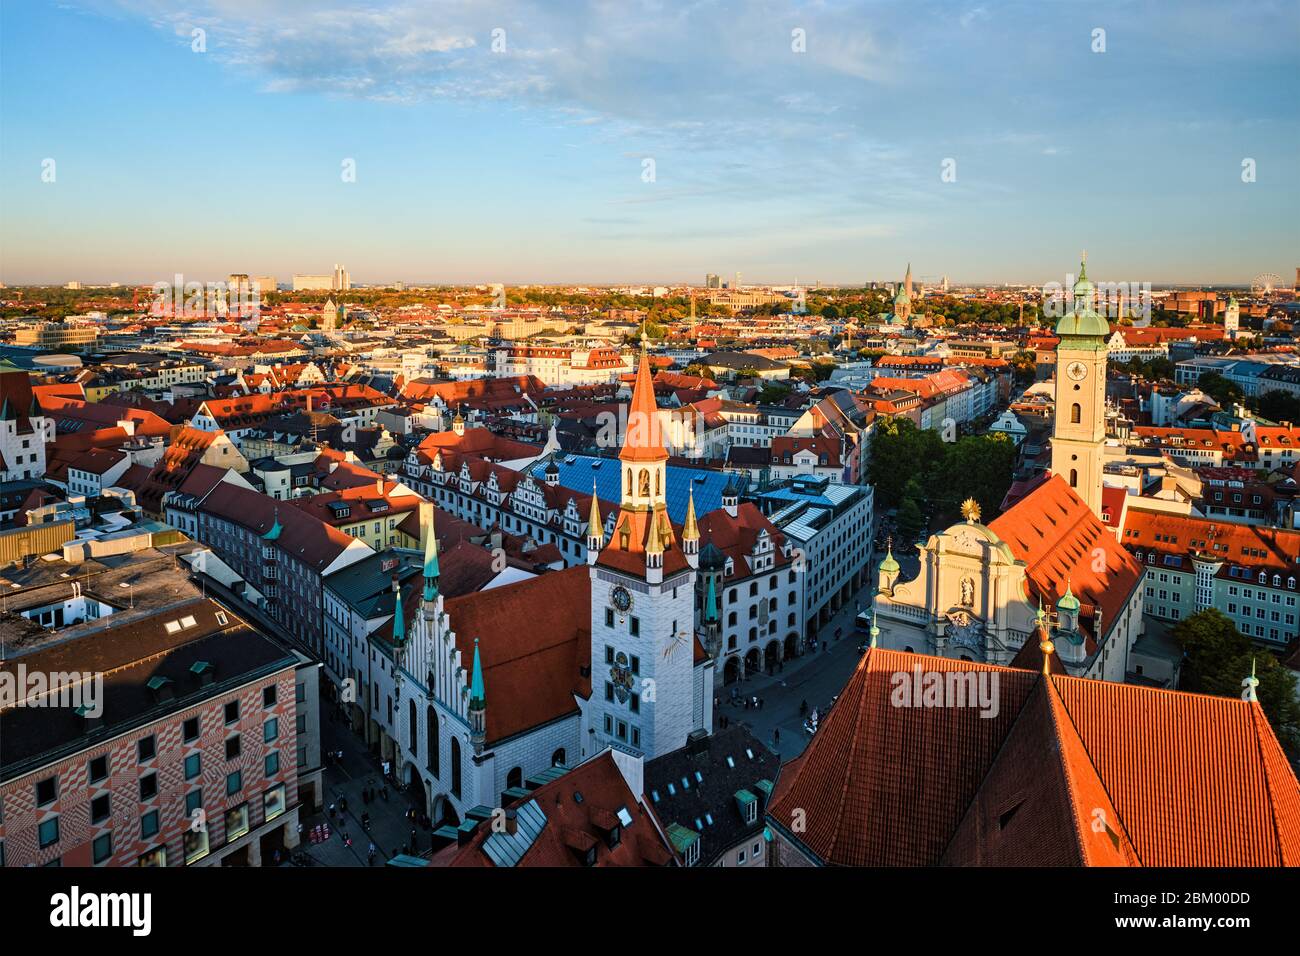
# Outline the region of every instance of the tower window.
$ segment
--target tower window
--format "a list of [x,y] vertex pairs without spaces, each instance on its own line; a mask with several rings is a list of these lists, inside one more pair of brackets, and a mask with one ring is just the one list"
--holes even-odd
[[1074,403],[1071,407],[1071,422],[1076,424],[1081,422],[1081,405],[1078,403]]
[[1070,486],[1073,488],[1077,488],[1077,469],[1070,469]]

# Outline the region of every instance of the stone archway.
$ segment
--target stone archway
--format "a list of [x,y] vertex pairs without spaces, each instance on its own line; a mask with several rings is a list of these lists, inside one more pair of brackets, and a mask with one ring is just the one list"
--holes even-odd
[[776,640],[772,640],[765,646],[763,664],[768,673],[772,673],[776,668],[782,659],[782,652],[781,643]]
[[423,781],[414,763],[406,762],[408,791],[412,802],[420,813],[427,813],[426,793]]
[[759,651],[757,647],[753,647],[746,652],[744,660],[745,666],[745,675],[748,676],[758,672],[761,666],[761,661]]
[[798,656],[798,642],[799,640],[797,632],[792,632],[785,637],[784,648],[784,660],[790,660]]
[[444,794],[439,794],[433,801],[434,812],[431,816],[435,829],[445,825],[453,827],[459,826],[460,820],[451,799]]
[[738,656],[733,655],[726,658],[723,670],[724,685],[731,684],[737,681],[740,676],[740,661]]

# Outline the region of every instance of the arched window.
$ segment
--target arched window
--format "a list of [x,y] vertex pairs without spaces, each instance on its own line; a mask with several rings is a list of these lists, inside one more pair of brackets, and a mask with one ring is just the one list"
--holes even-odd
[[633,479],[631,469],[625,470],[626,480],[626,486],[625,495],[629,497],[633,494]]
[[737,621],[737,614],[734,610],[728,614],[728,626],[732,626],[736,625]]
[[409,712],[408,731],[409,735],[408,746],[411,754],[418,759],[419,740],[418,727],[418,712],[415,700],[411,699],[409,702]]
[[522,788],[522,784],[523,780],[521,767],[516,766],[508,772],[506,780],[506,789]]
[[1081,422],[1081,406],[1078,402],[1071,405],[1071,422],[1076,424]]
[[656,469],[655,476],[655,493],[657,496],[662,494],[662,489],[661,485],[662,477],[662,472]]
[[438,731],[439,725],[437,714],[433,706],[429,705],[426,712],[426,743],[428,750],[426,766],[435,778],[440,777],[440,736]]
[[1069,482],[1071,487],[1076,489],[1077,485],[1077,469],[1070,469],[1070,478]]
[[451,794],[458,799],[461,797],[461,749],[459,738],[453,735],[451,739],[450,753],[451,765]]
[[551,760],[552,767],[557,767],[564,766],[566,761],[566,752],[564,748],[559,748],[553,754]]
[[638,483],[639,487],[638,492],[641,497],[650,497],[650,485],[649,470],[643,469],[639,472],[638,479]]

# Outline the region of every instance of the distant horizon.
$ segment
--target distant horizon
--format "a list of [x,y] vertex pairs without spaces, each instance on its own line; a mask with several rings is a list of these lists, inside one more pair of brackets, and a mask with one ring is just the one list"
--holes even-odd
[[961,286],[1060,282],[1088,248],[1097,277],[1175,286],[1246,286],[1262,272],[1292,280],[1299,215],[1300,109],[1293,94],[1297,5],[1272,1],[1158,0],[1142,4],[858,0],[798,7],[762,0],[667,9],[655,0],[616,5],[532,0],[378,0],[361,10],[286,1],[197,0],[183,13],[155,0],[69,0],[0,6],[0,209],[0,281],[13,285],[168,281],[172,275],[311,273],[301,263],[348,263],[353,274],[421,284],[401,277],[442,273],[440,284],[671,284],[742,272],[742,285],[855,285],[872,273],[898,282],[909,261],[932,286],[944,272]]

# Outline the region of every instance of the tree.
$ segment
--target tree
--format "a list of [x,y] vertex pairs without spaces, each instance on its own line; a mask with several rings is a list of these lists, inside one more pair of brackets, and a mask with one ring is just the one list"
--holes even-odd
[[712,380],[712,373],[708,366],[698,363],[691,363],[684,370],[685,375],[708,379]]
[[868,472],[869,482],[875,486],[877,506],[884,509],[898,507],[903,500],[905,484],[915,475],[927,476],[934,467],[944,459],[944,447],[940,436],[932,430],[920,430],[910,419],[895,418],[877,421],[871,445]]
[[1300,422],[1300,398],[1281,390],[1269,390],[1258,400],[1257,411],[1259,415],[1273,421],[1279,421]]
[[1192,615],[1175,625],[1171,633],[1183,650],[1185,657],[1180,679],[1180,689],[1226,697],[1241,697],[1244,681],[1254,671],[1259,681],[1256,696],[1279,740],[1293,758],[1300,753],[1300,702],[1296,699],[1296,678],[1268,652],[1254,647],[1250,639],[1241,633],[1226,615],[1212,607]]
[[920,481],[914,476],[905,484],[902,500],[897,511],[896,526],[900,537],[904,542],[909,543],[916,539],[925,528],[926,520],[923,505],[923,491]]
[[1239,387],[1225,378],[1220,373],[1210,372],[1204,374],[1199,377],[1197,384],[1201,391],[1210,396],[1223,408],[1230,409],[1232,405],[1241,401],[1243,395]]

